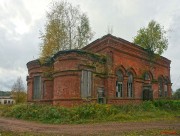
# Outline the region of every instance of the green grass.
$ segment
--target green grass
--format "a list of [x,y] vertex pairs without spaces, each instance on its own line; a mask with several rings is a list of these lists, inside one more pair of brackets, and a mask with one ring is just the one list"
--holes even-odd
[[121,134],[124,136],[160,136],[175,135],[179,135],[180,133],[180,131],[178,130],[174,130],[170,129],[166,130],[168,129],[165,130],[161,129],[152,129],[150,130],[137,131],[125,132]]
[[180,101],[178,100],[175,101],[171,100],[160,100],[156,101],[152,101],[154,102],[148,101],[141,103],[143,104],[135,105],[132,104],[119,106],[105,104],[107,105],[94,104],[96,103],[94,103],[81,105],[76,107],[70,108],[66,108],[58,106],[45,105],[35,104],[21,104],[10,106],[0,106],[0,116],[11,117],[15,117],[13,118],[28,120],[37,121],[45,123],[60,124],[77,124],[84,123],[107,122],[113,121],[120,122],[127,122],[131,121],[132,122],[141,121],[145,121],[168,120],[174,120],[179,118],[180,114]]
[[[116,136],[159,136],[176,135],[180,135],[180,130],[166,129],[149,129],[151,130],[146,130],[136,131],[138,130],[133,131],[119,132],[121,131],[107,132],[105,133],[101,132],[97,134],[92,133],[91,136],[107,136],[111,135]],[[0,129],[0,136],[49,136],[49,134],[42,133],[28,132],[21,132],[5,131],[1,131]],[[50,134],[52,136],[70,136],[67,134]],[[85,134],[79,134],[83,136]]]

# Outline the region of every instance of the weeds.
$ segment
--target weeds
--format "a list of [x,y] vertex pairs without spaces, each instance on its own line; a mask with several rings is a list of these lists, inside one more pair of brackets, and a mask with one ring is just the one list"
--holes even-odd
[[0,116],[12,117],[20,119],[39,121],[45,123],[55,123],[55,124],[59,123],[63,124],[72,123],[86,123],[95,122],[118,121],[122,122],[127,121],[140,121],[168,119],[171,119],[178,115],[180,110],[180,101],[164,100],[160,100],[156,101],[146,101],[141,104],[137,105],[133,105],[133,104],[117,106],[113,105],[102,105],[94,103],[81,105],[76,107],[70,108],[66,108],[59,106],[46,105],[34,104],[20,104],[12,106],[0,106]]

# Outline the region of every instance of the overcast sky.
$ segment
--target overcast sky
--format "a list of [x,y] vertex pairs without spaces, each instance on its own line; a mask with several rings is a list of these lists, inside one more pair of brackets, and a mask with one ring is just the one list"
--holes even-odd
[[[167,51],[162,55],[171,60],[171,78],[173,85],[172,84],[173,91],[180,87],[180,0],[66,0],[75,5],[80,5],[81,11],[85,12],[89,18],[91,27],[95,33],[93,40],[101,37],[107,33],[108,27],[111,27],[113,30],[113,35],[120,37],[131,42],[133,38],[137,33],[140,28],[147,25],[150,20],[154,19],[163,26],[168,32],[169,46]],[[46,19],[46,13],[49,9],[52,0],[0,0],[0,69],[0,89],[5,91],[11,90],[12,84],[16,81],[17,77],[21,76],[26,87],[26,80],[27,72],[26,63],[31,60],[38,58],[39,54],[39,46],[41,42],[39,38],[39,31],[43,31],[44,26]]]

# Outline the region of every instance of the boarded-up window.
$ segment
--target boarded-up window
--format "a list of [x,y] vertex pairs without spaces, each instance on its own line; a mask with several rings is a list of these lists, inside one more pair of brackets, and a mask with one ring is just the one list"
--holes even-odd
[[41,99],[41,77],[39,76],[35,76],[34,79],[34,88],[33,95],[33,99]]
[[81,84],[81,96],[82,98],[86,98],[91,96],[91,91],[92,77],[92,73],[93,72],[84,70],[82,71]]

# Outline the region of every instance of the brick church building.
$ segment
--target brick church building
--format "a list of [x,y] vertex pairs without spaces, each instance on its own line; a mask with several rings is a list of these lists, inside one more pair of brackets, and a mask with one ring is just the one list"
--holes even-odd
[[170,65],[171,61],[161,56],[154,61],[150,61],[147,51],[140,47],[123,39],[108,34],[99,39],[96,40],[83,48],[79,50],[74,50],[60,51],[52,57],[49,61],[42,65],[41,65],[39,60],[34,60],[27,63],[28,73],[27,79],[28,93],[28,102],[34,102],[49,103],[55,105],[72,106],[87,102],[92,102],[112,104],[137,103],[145,100],[171,97]]

